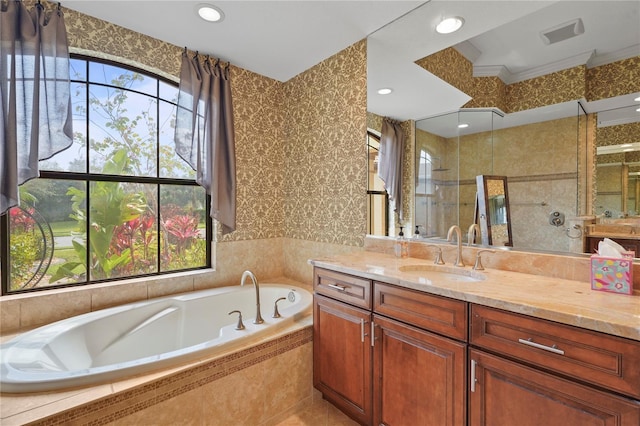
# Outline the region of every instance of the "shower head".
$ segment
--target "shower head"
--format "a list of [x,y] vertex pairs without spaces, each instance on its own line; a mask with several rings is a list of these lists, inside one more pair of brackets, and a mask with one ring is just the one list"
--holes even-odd
[[[447,171],[450,169],[442,167],[441,160],[441,159],[437,157],[433,157],[434,159],[438,160],[438,167],[432,169],[432,172],[440,172]],[[433,165],[433,162],[432,163]]]

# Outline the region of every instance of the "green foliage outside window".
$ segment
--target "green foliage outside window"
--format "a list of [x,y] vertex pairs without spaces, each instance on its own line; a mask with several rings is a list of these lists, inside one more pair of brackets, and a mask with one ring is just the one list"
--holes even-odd
[[[161,99],[157,93],[177,95],[177,88],[141,73],[110,65],[80,59],[72,61],[72,67],[79,70],[74,86],[74,145],[41,164],[41,177],[25,184],[21,205],[24,211],[37,210],[53,226],[53,241],[44,241],[35,224],[29,222],[21,209],[13,209],[9,222],[10,245],[9,249],[10,285],[4,291],[11,291],[65,284],[75,284],[208,266],[208,246],[205,237],[208,224],[205,191],[194,183],[195,172],[176,155],[172,140],[175,121],[175,99]],[[45,272],[35,280],[35,271],[44,254],[43,247],[54,247],[53,259]]]

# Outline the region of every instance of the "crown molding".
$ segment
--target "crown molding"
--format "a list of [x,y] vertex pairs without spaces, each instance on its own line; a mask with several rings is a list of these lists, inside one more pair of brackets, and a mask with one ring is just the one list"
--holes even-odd
[[607,54],[599,55],[595,55],[589,60],[587,64],[587,68],[592,68],[627,59],[634,57],[640,56],[640,44],[636,44]]
[[[592,68],[616,62],[634,57],[640,56],[640,44],[636,44],[604,55],[597,55],[596,50],[589,51],[558,61],[553,62],[516,73],[511,73],[508,68],[502,65],[490,66],[473,66],[473,77],[498,77],[506,84],[511,84],[538,77],[582,65],[584,65],[588,68]],[[470,58],[468,46],[461,48],[464,43],[460,43],[454,47],[469,60]],[[471,47],[476,48],[470,43],[468,43]]]

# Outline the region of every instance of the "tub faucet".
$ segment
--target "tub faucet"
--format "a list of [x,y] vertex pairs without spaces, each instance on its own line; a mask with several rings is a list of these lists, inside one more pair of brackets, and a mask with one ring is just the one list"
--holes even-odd
[[458,225],[454,225],[449,228],[447,236],[447,241],[452,241],[453,233],[455,233],[457,240],[457,257],[454,265],[460,267],[465,267],[462,257],[462,251],[461,230]]
[[256,309],[257,311],[255,319],[253,322],[255,324],[260,324],[265,323],[261,315],[260,308],[260,300],[259,285],[257,280],[255,276],[251,271],[248,270],[243,272],[241,280],[241,286],[244,286],[247,277],[250,277],[253,283],[256,293]]
[[480,233],[481,231],[479,225],[474,223],[469,226],[467,240],[468,246],[470,246],[475,243],[475,240],[476,236],[480,237]]

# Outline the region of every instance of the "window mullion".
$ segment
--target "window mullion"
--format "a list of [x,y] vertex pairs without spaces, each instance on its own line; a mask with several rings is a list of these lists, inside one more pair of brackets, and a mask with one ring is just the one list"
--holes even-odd
[[[77,238],[74,231],[84,231],[86,275],[83,280],[75,270],[66,284],[41,282],[44,286],[15,291],[11,293],[83,285],[204,268],[212,265],[211,259],[212,221],[210,217],[210,199],[198,186],[194,178],[186,179],[172,154],[167,158],[161,145],[161,130],[171,131],[161,120],[161,114],[173,112],[163,109],[176,103],[171,99],[161,99],[161,92],[167,80],[127,66],[78,55],[71,56],[84,61],[86,79],[76,78],[72,83],[78,83],[78,90],[74,100],[85,104],[83,117],[75,117],[79,129],[84,128],[84,171],[74,172],[75,167],[58,167],[54,162],[49,170],[42,170],[40,176],[43,185],[53,182],[55,198],[74,195],[70,188],[84,186],[84,199],[79,207],[83,211],[85,223],[79,230],[77,220],[73,225],[73,230],[61,235]],[[95,172],[109,170],[101,168],[102,158],[112,155],[117,146],[106,143],[108,139],[124,137],[116,132],[112,135],[105,134],[105,125],[113,119],[102,117],[104,110],[95,108],[108,108],[96,87],[123,89],[122,102],[135,104],[137,96],[128,94],[145,95],[153,102],[154,93],[117,86],[117,82],[139,77],[130,73],[137,73],[150,83],[155,78],[156,123],[142,132],[132,127],[131,132],[138,132],[148,147],[140,161],[153,161],[154,147],[150,146],[155,141],[156,174],[140,171],[149,176],[123,175],[107,175]],[[0,215],[0,261],[2,284],[0,291],[4,295],[10,292],[11,265],[10,235],[13,230],[9,215]],[[123,217],[122,194],[138,203],[138,211],[127,209],[128,215]],[[66,253],[61,256],[68,268],[80,268],[81,253],[66,258]],[[91,81],[103,69],[95,63],[113,65],[103,82]],[[113,233],[97,235],[103,239],[91,242],[91,234],[96,235],[92,222],[99,229],[117,229]],[[206,211],[206,241],[203,247],[200,229],[202,210]],[[155,244],[150,240],[155,228],[150,224],[149,211],[156,208],[155,229],[157,240]],[[103,270],[104,265],[92,264],[94,256],[102,261],[114,259],[113,268]],[[52,214],[49,219],[51,223],[64,220]],[[127,114],[116,112],[109,110],[116,117],[126,118]],[[157,250],[155,266],[152,261],[154,244]],[[73,210],[67,207],[60,210],[66,215]],[[166,173],[161,170],[161,160],[168,168]],[[172,89],[167,91],[167,98],[174,97]],[[62,255],[67,246],[61,245],[58,249]],[[92,215],[92,205],[100,210]],[[46,208],[51,205],[46,200],[42,205]],[[156,200],[151,200],[154,187]],[[161,208],[165,213],[161,223]],[[111,238],[111,245],[107,246],[107,238]],[[153,137],[148,130],[157,132]],[[162,257],[163,244],[166,257]],[[206,251],[206,262],[202,257]]]

